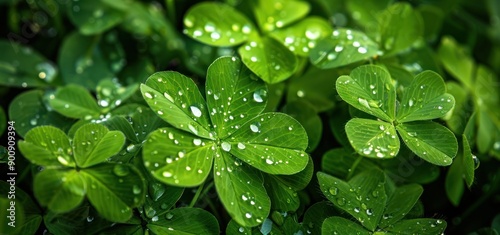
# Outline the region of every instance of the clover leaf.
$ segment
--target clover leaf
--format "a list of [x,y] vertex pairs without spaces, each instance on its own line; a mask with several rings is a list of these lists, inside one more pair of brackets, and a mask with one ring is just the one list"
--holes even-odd
[[213,176],[216,188],[223,204],[233,219],[242,225],[252,227],[262,223],[269,213],[271,201],[265,190],[263,173],[274,175],[291,175],[301,172],[309,162],[309,158],[304,151],[307,147],[307,134],[301,125],[294,119],[282,113],[261,113],[265,108],[267,100],[267,87],[235,57],[223,57],[216,60],[208,69],[206,85],[206,101],[192,80],[176,72],[159,72],[150,76],[145,84],[141,84],[141,91],[147,103],[158,116],[173,126],[159,129],[151,133],[144,145],[143,150],[144,165],[156,179],[171,185],[189,187],[201,184],[208,178],[213,165]]
[[71,141],[66,134],[58,128],[50,126],[41,126],[31,129],[26,135],[24,140],[19,142],[19,149],[30,162],[45,168],[35,176],[34,193],[40,204],[46,206],[52,211],[60,213],[69,211],[81,204],[85,196],[102,216],[109,220],[118,222],[128,220],[132,215],[132,209],[141,203],[145,193],[144,184],[141,174],[134,166],[126,164],[116,164],[106,163],[106,159],[118,153],[121,149],[125,141],[124,135],[118,131],[109,131],[104,125],[91,123],[81,126],[76,132],[74,137]]
[[446,227],[446,222],[439,219],[405,219],[405,217],[415,205],[424,189],[418,184],[411,184],[405,185],[389,190],[386,185],[388,179],[382,171],[375,168],[359,173],[347,182],[319,171],[317,175],[321,190],[328,200],[332,202],[336,207],[346,212],[359,222],[359,224],[346,218],[334,216],[326,219],[321,227],[324,234],[334,233],[343,234],[371,234],[375,232],[374,234],[411,234],[425,231],[430,234],[440,234]]
[[436,72],[425,71],[417,75],[405,89],[400,104],[396,99],[396,92],[389,73],[380,67],[372,65],[365,65],[352,70],[349,76],[345,75],[339,77],[336,83],[337,91],[341,98],[352,106],[379,119],[375,120],[356,118],[350,120],[346,125],[346,132],[352,146],[361,155],[374,158],[391,158],[396,156],[400,147],[400,142],[396,132],[410,149],[421,158],[436,165],[450,165],[458,149],[457,141],[453,133],[446,127],[428,120],[442,117],[454,107],[454,97],[446,92],[446,87],[441,77]]

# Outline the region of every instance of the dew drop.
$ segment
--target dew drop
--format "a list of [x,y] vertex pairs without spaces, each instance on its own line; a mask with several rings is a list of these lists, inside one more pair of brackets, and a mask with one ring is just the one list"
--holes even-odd
[[189,107],[191,108],[190,109],[192,113],[195,117],[201,117],[202,115],[202,114],[201,110],[197,107],[193,105]]
[[142,190],[141,190],[140,186],[136,185],[134,185],[133,188],[133,194],[137,194],[136,195],[141,193]]
[[333,187],[329,189],[329,193],[332,195],[334,195],[334,196],[338,194],[338,188]]
[[165,171],[162,173],[163,177],[168,177],[166,178],[172,177],[172,173],[167,171]]
[[246,213],[245,216],[247,218],[251,218],[252,216],[252,214],[250,213]]
[[246,148],[246,146],[242,143],[238,143],[237,145],[238,149],[241,149],[242,150]]
[[267,95],[267,91],[263,89],[260,89],[258,90],[253,93],[253,97],[254,101],[258,103],[262,103],[264,100],[264,99]]
[[360,47],[356,50],[360,53],[363,54],[367,53],[367,49],[364,47]]
[[250,128],[252,132],[256,133],[260,131],[260,123],[256,122],[258,123],[254,123],[250,125]]
[[341,52],[343,50],[343,46],[339,45],[338,45],[334,48],[335,52]]
[[271,159],[266,159],[266,163],[270,165],[274,163]]
[[174,100],[172,96],[171,96],[166,92],[164,92],[164,97],[171,102],[174,103]]
[[113,173],[118,176],[122,177],[128,175],[130,171],[130,170],[127,166],[119,164],[117,165],[115,165],[113,169]]
[[146,98],[152,99],[153,97],[151,93],[147,92],[144,93],[144,94]]
[[202,142],[201,139],[193,139],[193,144],[196,146],[200,146]]
[[221,145],[221,147],[224,151],[229,152],[231,149],[231,144],[227,142],[222,142]]

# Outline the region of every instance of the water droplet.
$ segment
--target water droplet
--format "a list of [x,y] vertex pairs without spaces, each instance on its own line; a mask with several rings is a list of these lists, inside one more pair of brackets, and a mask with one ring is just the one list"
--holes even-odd
[[222,142],[221,145],[221,147],[224,151],[229,152],[231,149],[231,144],[227,142]]
[[241,233],[242,233],[246,230],[242,227],[241,227],[237,230]]
[[144,93],[144,94],[146,98],[152,99],[153,97],[151,93],[147,92]]
[[411,98],[408,103],[408,104],[411,108],[414,104],[414,102]]
[[369,109],[371,109],[371,108],[367,100],[362,98],[358,98],[358,103],[365,107]]
[[195,117],[201,117],[202,113],[200,109],[197,107],[193,105],[189,107],[191,108],[190,109],[192,113]]
[[257,57],[253,56],[249,59],[253,62],[257,62],[258,61]]
[[172,173],[167,171],[165,171],[162,173],[163,177],[168,177],[166,178],[172,177]]
[[357,207],[354,207],[353,211],[357,213],[361,212],[359,211],[361,210]]
[[367,49],[364,47],[360,47],[356,50],[360,53],[363,54],[367,53]]
[[474,155],[472,155],[472,157],[474,165],[474,169],[477,169],[479,167],[480,163],[480,161],[478,157]]
[[246,148],[246,146],[242,143],[238,143],[237,145],[238,149],[241,149],[242,150]]
[[221,36],[220,35],[218,32],[212,32],[210,35],[211,39],[214,41],[220,39]]
[[338,188],[333,187],[329,189],[330,194],[335,196],[336,195],[338,194]]
[[193,139],[193,144],[196,146],[200,146],[202,142],[201,139]]
[[248,199],[248,197],[244,195],[241,196],[241,197],[243,201],[247,201]]
[[255,133],[259,132],[260,130],[260,124],[261,123],[257,122],[250,125],[250,127],[251,131]]
[[305,92],[302,90],[298,90],[296,94],[297,94],[298,97],[303,98],[305,96]]
[[264,100],[264,99],[267,95],[267,91],[263,89],[260,89],[258,90],[253,93],[253,97],[254,101],[258,103],[262,103]]
[[366,214],[369,216],[373,215],[373,211],[372,210],[368,208],[367,210],[366,208]]
[[91,222],[95,219],[93,218],[95,217],[89,216],[86,218],[87,222],[91,223],[89,222]]
[[333,53],[329,53],[327,57],[328,60],[330,61],[336,59],[337,55]]
[[383,131],[384,129],[385,131],[385,126],[381,125],[380,124],[379,129]]
[[274,163],[271,159],[266,159],[266,163],[270,165]]
[[164,92],[164,97],[171,102],[174,103],[174,100],[172,96],[171,96],[166,92]]
[[250,213],[246,213],[245,216],[247,218],[251,218],[252,216],[252,214]]
[[140,186],[136,185],[134,185],[133,188],[133,194],[137,194],[136,195],[141,193],[142,190],[141,190]]
[[173,214],[169,213],[167,213],[165,217],[167,220],[171,220],[174,216]]
[[130,169],[126,166],[121,164],[118,164],[114,166],[113,170],[114,174],[121,177],[124,176],[128,175],[130,173]]
[[154,222],[158,221],[159,217],[158,219],[158,216],[155,216],[150,219]]
[[342,45],[338,45],[334,48],[335,52],[341,52],[343,50],[343,46]]

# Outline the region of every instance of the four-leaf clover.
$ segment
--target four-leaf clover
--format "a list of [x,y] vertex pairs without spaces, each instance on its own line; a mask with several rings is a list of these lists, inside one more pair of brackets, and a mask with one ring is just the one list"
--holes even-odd
[[[269,214],[271,201],[264,186],[264,173],[272,175],[291,175],[302,171],[308,163],[310,157],[304,152],[308,144],[307,134],[301,125],[294,119],[282,113],[261,113],[267,104],[267,87],[235,57],[223,57],[218,59],[209,67],[206,83],[206,101],[196,85],[191,79],[176,72],[159,72],[150,76],[145,84],[141,85],[141,91],[148,105],[164,120],[173,126],[159,129],[151,133],[143,146],[143,156],[144,164],[154,177],[164,183],[184,187],[192,187],[202,184],[208,177],[213,165],[213,177],[217,191],[223,204],[233,219],[242,225],[251,227],[260,224]],[[294,182],[283,180],[282,184],[292,184]]]
[[345,75],[338,77],[336,84],[338,93],[342,99],[354,107],[379,119],[352,118],[346,125],[346,132],[349,140],[354,149],[360,154],[368,157],[379,158],[390,158],[396,156],[400,147],[400,143],[397,132],[408,147],[421,158],[436,165],[450,165],[458,149],[457,141],[453,133],[444,126],[428,120],[444,117],[454,106],[454,97],[446,92],[446,88],[443,80],[437,73],[430,71],[425,71],[419,74],[414,78],[409,86],[405,88],[401,101],[397,104],[396,91],[389,73],[381,67],[373,65],[365,65],[353,69],[349,76]]

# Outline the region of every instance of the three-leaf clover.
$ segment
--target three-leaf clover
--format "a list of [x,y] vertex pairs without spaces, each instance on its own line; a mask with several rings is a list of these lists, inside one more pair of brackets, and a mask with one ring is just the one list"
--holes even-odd
[[425,234],[440,234],[446,227],[446,222],[439,219],[409,219],[405,217],[413,208],[423,191],[423,188],[417,184],[409,184],[395,188],[391,187],[387,187],[386,176],[381,170],[374,168],[358,174],[347,182],[319,171],[317,177],[323,194],[338,208],[346,212],[358,221],[361,225],[345,218],[336,216],[328,218],[323,222],[322,229],[323,234],[370,234],[412,234],[426,231]]
[[52,211],[60,213],[69,211],[80,205],[86,196],[90,202],[103,217],[111,221],[122,222],[128,220],[132,215],[132,208],[136,207],[141,204],[145,194],[145,186],[140,172],[133,165],[114,163],[107,163],[106,160],[120,151],[125,141],[124,135],[118,131],[109,131],[104,125],[91,123],[81,126],[76,132],[72,140],[60,129],[50,126],[43,126],[35,127],[26,134],[24,141],[19,141],[19,149],[31,163],[42,166],[43,170],[36,175],[34,181],[34,193],[40,204],[46,206]]
[[454,106],[454,97],[446,92],[446,88],[443,80],[437,73],[430,71],[425,71],[419,74],[414,78],[409,86],[405,89],[399,104],[396,99],[396,91],[389,73],[381,67],[372,65],[365,65],[352,70],[349,76],[345,75],[338,77],[336,84],[338,93],[342,99],[354,107],[379,119],[378,120],[359,118],[353,118],[347,123],[345,128],[349,140],[354,149],[361,155],[376,158],[390,158],[396,156],[401,145],[396,131],[408,147],[417,155],[427,161],[436,165],[450,165],[458,149],[457,141],[453,133],[444,126],[429,120],[445,116]]
[[[191,79],[176,72],[159,72],[150,76],[145,84],[141,84],[141,91],[147,103],[159,116],[174,127],[161,128],[151,133],[143,146],[143,160],[146,167],[156,179],[171,185],[190,187],[202,184],[208,177],[213,165],[213,173],[216,189],[224,206],[235,221],[244,226],[252,227],[262,223],[269,213],[271,201],[264,186],[264,177],[261,172],[266,173],[271,177],[286,177],[277,175],[291,175],[302,171],[308,163],[310,157],[304,152],[308,144],[307,134],[301,125],[294,119],[282,113],[261,113],[265,108],[267,100],[267,87],[235,57],[223,57],[218,59],[209,67],[206,83],[206,100]],[[295,188],[293,181],[281,180],[280,183]]]

